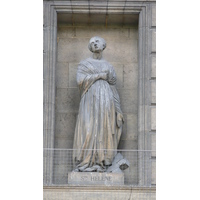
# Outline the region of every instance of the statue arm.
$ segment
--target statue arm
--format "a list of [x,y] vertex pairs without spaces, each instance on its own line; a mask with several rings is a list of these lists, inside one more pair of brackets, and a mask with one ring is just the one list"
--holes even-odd
[[108,83],[112,85],[115,85],[116,83],[117,78],[116,75],[115,71],[112,65],[109,66],[110,68],[108,72]]
[[106,80],[107,78],[107,73],[102,73],[104,72],[100,73],[94,72],[89,69],[85,66],[81,65],[78,66],[77,75],[77,83],[81,92],[81,94],[85,93],[92,85],[94,82],[100,79],[102,79]]

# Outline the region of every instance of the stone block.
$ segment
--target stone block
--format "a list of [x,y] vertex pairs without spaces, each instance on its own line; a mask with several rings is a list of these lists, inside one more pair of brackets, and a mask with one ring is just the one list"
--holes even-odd
[[61,138],[67,140],[73,140],[74,136],[74,134],[76,122],[77,113],[56,113],[55,126],[55,137]]
[[116,42],[116,40],[112,41],[113,40],[109,40],[109,42],[107,42],[107,46],[105,50],[104,51],[104,55],[103,53],[105,60],[106,60],[110,62],[130,63],[134,63],[137,62],[138,55],[137,54],[137,40],[122,38]]
[[151,109],[151,130],[156,130],[156,109],[157,108],[153,107]]
[[89,39],[94,36],[98,36],[102,37],[107,41],[114,40],[122,38],[128,38],[129,34],[129,29],[127,28],[123,28],[117,27],[115,28],[107,27],[106,30],[104,26],[91,26],[89,27],[76,27],[76,37],[81,38],[87,38]]
[[152,81],[151,82],[151,103],[156,103],[156,81],[154,80]]
[[151,184],[156,184],[156,160],[152,160],[151,165],[152,168],[151,173]]
[[83,186],[90,185],[105,185],[109,186],[118,185],[124,185],[124,174],[122,173],[108,173],[90,172],[70,172],[72,173],[68,173],[68,184],[73,185],[85,185]]
[[125,122],[124,121],[123,129],[121,137],[121,140],[137,140],[137,115],[129,114],[124,114],[124,118]]
[[129,150],[134,150],[138,148],[137,141],[138,140],[125,140],[121,139],[118,146],[118,149]]
[[77,82],[76,79],[78,64],[80,63],[69,63],[69,87],[74,87],[78,88]]
[[156,26],[156,5],[152,5],[151,7],[152,13],[152,17],[151,26]]
[[58,54],[57,58],[58,62],[65,62],[74,63],[78,63],[82,60],[86,59],[86,58],[90,57],[91,53],[88,48],[88,44],[89,40],[86,38],[60,38],[58,44],[58,51],[57,49]]
[[152,157],[156,157],[156,135],[157,134],[153,133],[151,135],[151,148],[152,152],[151,155]]
[[73,112],[77,113],[79,108],[80,98],[80,94],[77,88],[60,89],[58,88],[56,93],[56,111],[62,113]]
[[75,28],[62,26],[58,26],[57,32],[57,36],[59,39],[64,38],[74,38],[76,35]]
[[69,77],[68,79],[69,74],[68,76],[69,73],[68,70],[69,72],[68,67],[68,63],[63,63],[57,62],[56,67],[56,87],[59,88],[66,88],[68,87]]
[[73,167],[69,165],[65,164],[54,164],[53,182],[53,183],[58,185],[61,184],[67,184],[67,173],[72,171],[73,169]]
[[136,28],[129,28],[129,38],[130,38],[137,41],[138,39],[138,29]]
[[157,31],[153,30],[151,32],[152,38],[151,36],[152,40],[152,47],[151,51],[154,52],[156,52],[156,32]]
[[124,88],[129,89],[133,88],[133,89],[137,90],[138,84],[138,63],[125,63],[124,65],[123,78],[124,84]]
[[138,107],[137,106],[137,90],[129,89],[118,89],[119,94],[121,103],[121,108],[123,113],[133,114],[137,114]]
[[55,137],[54,142],[54,148],[70,149],[73,149],[73,139],[69,139],[71,140],[64,138],[64,139],[61,137]]
[[123,88],[123,65],[124,64],[120,63],[111,62],[110,64],[114,67],[116,75],[117,75],[117,80],[116,87],[119,88]]
[[151,77],[154,78],[156,77],[156,57],[154,56],[152,56],[151,61]]

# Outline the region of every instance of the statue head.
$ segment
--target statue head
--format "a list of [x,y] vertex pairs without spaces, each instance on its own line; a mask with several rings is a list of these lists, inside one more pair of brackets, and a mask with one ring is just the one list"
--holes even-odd
[[89,42],[88,47],[90,51],[94,53],[97,52],[102,52],[106,47],[106,42],[103,38],[96,36],[94,37],[92,37]]

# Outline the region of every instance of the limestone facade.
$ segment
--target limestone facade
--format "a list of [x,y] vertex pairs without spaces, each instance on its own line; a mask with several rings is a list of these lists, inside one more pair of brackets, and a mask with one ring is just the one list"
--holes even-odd
[[[149,159],[151,164],[147,171],[136,170],[136,168],[142,169],[144,164],[140,158],[137,159],[137,167],[130,173],[137,174],[134,184],[147,185],[154,187],[156,184],[156,152],[155,154],[156,146],[156,2],[151,0],[143,1],[120,1],[116,0],[104,1],[44,1],[44,97],[44,148],[72,149],[73,140],[73,136],[80,98],[78,89],[76,83],[76,68],[78,63],[82,60],[90,56],[91,52],[87,48],[88,42],[91,37],[97,35],[104,38],[107,42],[107,47],[104,52],[104,58],[114,66],[117,74],[117,87],[121,100],[122,108],[125,118],[125,122],[123,132],[119,146],[120,149],[133,150],[154,150],[144,158]],[[56,185],[55,176],[59,175],[61,171],[67,171],[67,160],[55,162],[53,158],[53,154],[49,153],[44,155],[44,174],[46,174],[44,182],[44,197],[48,200],[47,196],[54,191],[58,192],[56,188],[50,185]],[[67,180],[67,173],[60,175],[65,176],[63,180]],[[66,186],[65,191],[71,188]],[[60,184],[68,184],[65,181]],[[151,192],[155,193],[154,188]],[[146,177],[150,177],[147,181]],[[63,190],[59,189],[59,193]]]

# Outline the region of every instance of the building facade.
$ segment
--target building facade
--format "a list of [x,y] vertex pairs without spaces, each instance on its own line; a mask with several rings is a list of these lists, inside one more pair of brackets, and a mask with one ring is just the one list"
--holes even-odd
[[[44,41],[44,127],[44,173],[44,200],[79,199],[155,199],[156,175],[156,106],[156,2],[151,0],[145,1],[136,1],[132,0],[120,1],[116,0],[98,1],[85,0],[75,1],[48,1],[44,0]],[[114,66],[117,76],[117,89],[119,93],[125,121],[121,138],[118,149],[130,161],[130,168],[124,171],[125,183],[123,186],[69,186],[67,179],[67,173],[72,171],[72,157],[73,139],[76,119],[78,111],[80,99],[78,88],[76,82],[76,72],[78,63],[91,55],[87,47],[90,38],[97,35],[104,38],[107,42],[107,46],[104,52],[104,58]]]

